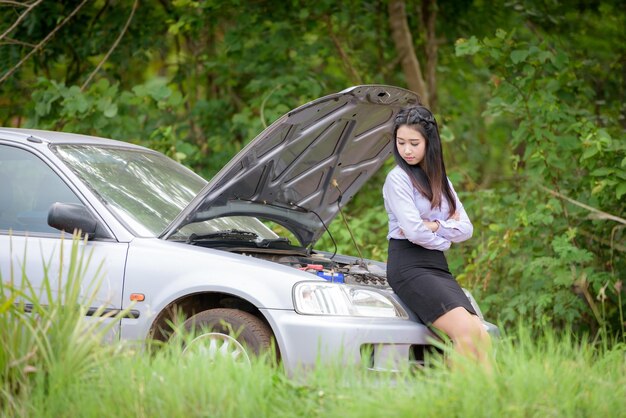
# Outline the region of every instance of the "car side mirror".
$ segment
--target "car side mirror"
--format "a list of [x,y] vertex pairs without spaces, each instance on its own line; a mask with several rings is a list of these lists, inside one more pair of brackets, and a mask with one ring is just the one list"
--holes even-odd
[[70,233],[74,233],[75,230],[80,230],[82,235],[87,234],[89,240],[95,238],[98,227],[98,222],[88,210],[86,207],[80,204],[56,202],[52,204],[49,210],[47,219],[48,225],[56,229]]

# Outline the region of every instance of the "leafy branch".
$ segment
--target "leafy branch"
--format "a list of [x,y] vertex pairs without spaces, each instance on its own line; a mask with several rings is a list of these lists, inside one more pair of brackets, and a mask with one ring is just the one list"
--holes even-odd
[[19,3],[15,2],[11,2],[8,4],[23,6],[27,8],[18,18],[4,33],[0,35],[0,41],[3,39],[17,27],[20,23],[37,5],[44,0],[37,0],[29,5]]
[[84,91],[87,86],[91,81],[95,75],[100,69],[102,66],[108,59],[112,52],[116,49],[127,30],[134,16],[136,10],[138,6],[138,0],[135,0],[129,16],[122,30],[113,44],[107,53],[92,72],[88,77],[81,87],[80,91]]
[[562,194],[558,192],[547,188],[543,186],[538,186],[543,190],[548,193],[552,195],[575,205],[585,209],[595,214],[597,219],[604,220],[611,220],[616,222],[621,223],[626,225],[626,219],[616,216],[595,208],[578,201]]
[[[87,0],[83,0],[68,16],[64,19],[41,41],[27,54],[14,66],[5,73],[0,79],[0,85],[4,82],[35,53],[45,45],[56,33],[60,29],[70,20],[71,20],[76,13],[87,3]],[[33,9],[29,9],[26,13]],[[21,17],[25,14],[23,13],[20,17]]]

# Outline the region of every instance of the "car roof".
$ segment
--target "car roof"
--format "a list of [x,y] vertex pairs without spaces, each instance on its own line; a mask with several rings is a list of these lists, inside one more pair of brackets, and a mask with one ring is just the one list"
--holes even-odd
[[[58,132],[34,129],[12,128],[0,127],[0,135],[2,135],[2,139],[14,140],[18,142],[27,141],[43,142],[54,145],[63,144],[80,144],[123,147],[146,150],[150,149],[126,142],[110,139],[87,135],[64,132]],[[10,134],[8,136],[2,134]]]

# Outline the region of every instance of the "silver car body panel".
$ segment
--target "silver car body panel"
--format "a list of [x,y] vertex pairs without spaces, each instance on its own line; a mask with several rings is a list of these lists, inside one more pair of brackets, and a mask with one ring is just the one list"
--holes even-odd
[[[338,362],[357,365],[363,362],[364,349],[371,349],[370,368],[376,371],[396,371],[405,369],[415,362],[412,350],[430,346],[439,339],[431,330],[422,324],[410,313],[409,320],[385,318],[324,317],[309,315],[300,315],[293,311],[262,310],[273,329],[277,330],[277,342],[281,350],[281,360],[288,372],[292,373],[302,368],[306,369],[314,367],[318,363]],[[493,336],[499,335],[498,327],[483,320],[484,328]]]
[[[388,292],[409,314],[409,319],[303,315],[294,311],[292,297],[293,286],[300,281],[316,280],[315,276],[295,269],[252,257],[151,238],[139,238],[130,243],[124,290],[124,308],[136,310],[139,314],[138,318],[123,318],[121,326],[121,338],[132,341],[142,341],[149,337],[151,325],[158,314],[178,300],[190,294],[208,294],[216,292],[235,296],[253,303],[265,318],[273,331],[285,370],[291,374],[301,368],[310,369],[320,362],[342,361],[357,364],[362,360],[362,349],[369,346],[374,349],[372,365],[375,370],[399,370],[409,365],[412,346],[429,346],[436,337],[392,292]],[[132,303],[127,296],[131,293],[143,293],[146,298],[144,302]],[[486,328],[491,331],[496,328],[485,321]]]

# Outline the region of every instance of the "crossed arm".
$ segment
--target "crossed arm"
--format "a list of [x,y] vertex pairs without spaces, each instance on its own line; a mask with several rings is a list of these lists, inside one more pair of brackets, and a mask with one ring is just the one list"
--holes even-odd
[[[429,229],[434,233],[437,232],[440,226],[440,223],[436,221],[428,221],[424,220],[423,222],[425,226]],[[460,216],[459,212],[455,212],[448,220],[453,220],[460,221]]]
[[446,219],[430,220],[422,218],[413,190],[413,186],[405,174],[397,171],[389,174],[383,190],[383,194],[385,198],[385,205],[390,216],[390,236],[393,236],[395,227],[396,234],[426,248],[444,251],[448,249],[452,242],[461,242],[472,236],[473,227],[461,203],[455,193],[457,211]]

